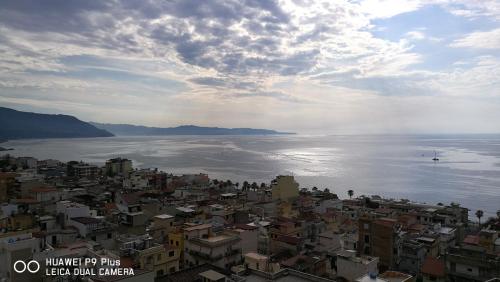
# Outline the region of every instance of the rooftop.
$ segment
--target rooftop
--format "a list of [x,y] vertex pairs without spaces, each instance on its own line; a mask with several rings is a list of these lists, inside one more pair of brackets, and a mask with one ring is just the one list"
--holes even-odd
[[92,217],[73,217],[75,218],[71,218],[71,220],[84,224],[96,224],[101,222],[100,220]]
[[380,278],[390,282],[400,282],[411,281],[413,277],[414,276],[405,273],[394,271],[387,271],[379,275]]
[[174,216],[166,214],[162,214],[154,216],[155,218],[162,219],[169,219],[174,218]]
[[199,275],[212,281],[217,281],[221,279],[224,279],[226,276],[220,273],[213,270],[208,270],[206,271],[199,274]]
[[196,230],[207,229],[212,227],[212,225],[210,224],[199,224],[197,225],[196,225],[188,227],[184,227],[183,229],[188,232]]

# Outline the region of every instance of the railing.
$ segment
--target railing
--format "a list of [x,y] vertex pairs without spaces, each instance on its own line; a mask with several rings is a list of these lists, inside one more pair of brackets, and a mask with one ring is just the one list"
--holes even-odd
[[204,253],[192,250],[190,250],[189,253],[190,255],[198,257],[203,259],[208,260],[216,261],[222,259],[224,256],[221,254],[214,256],[213,256],[209,254]]

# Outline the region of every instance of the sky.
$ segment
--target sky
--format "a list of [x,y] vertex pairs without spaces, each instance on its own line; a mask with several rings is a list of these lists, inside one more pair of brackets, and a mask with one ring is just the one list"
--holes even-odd
[[164,0],[153,1],[7,0],[0,3],[0,105],[26,111],[70,114],[86,121],[133,124],[164,127],[191,124],[206,126],[266,128],[310,134],[380,134],[461,133],[500,133],[500,0],[332,0],[322,1],[296,0]]

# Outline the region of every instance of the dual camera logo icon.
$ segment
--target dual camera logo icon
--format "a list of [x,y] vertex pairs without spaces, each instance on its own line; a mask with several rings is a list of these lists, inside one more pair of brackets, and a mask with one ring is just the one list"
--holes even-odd
[[37,261],[33,260],[32,260],[27,263],[21,260],[19,260],[15,262],[13,266],[15,272],[20,273],[24,273],[26,270],[31,273],[35,273],[39,271],[40,267],[40,265]]

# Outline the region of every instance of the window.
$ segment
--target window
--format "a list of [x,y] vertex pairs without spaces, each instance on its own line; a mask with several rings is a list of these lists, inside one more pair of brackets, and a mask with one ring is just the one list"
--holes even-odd
[[369,228],[369,224],[368,223],[364,223],[364,225],[363,225],[365,230],[368,230]]
[[369,235],[365,235],[364,237],[364,241],[365,243],[369,243],[370,241],[370,239]]
[[157,256],[157,261],[161,261],[162,257],[161,253],[160,255],[159,253]]
[[175,255],[175,251],[170,251],[169,253],[169,257],[173,257]]
[[179,241],[177,241],[175,242],[176,246],[179,246]]
[[173,240],[170,240],[170,244],[173,245]]
[[110,239],[112,238],[112,233],[107,233],[107,238]]

